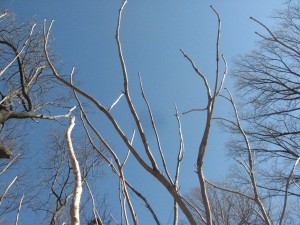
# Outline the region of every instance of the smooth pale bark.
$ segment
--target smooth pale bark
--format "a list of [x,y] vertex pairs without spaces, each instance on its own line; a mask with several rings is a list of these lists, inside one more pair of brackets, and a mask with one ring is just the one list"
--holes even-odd
[[70,210],[71,222],[72,225],[80,225],[80,217],[79,215],[80,203],[82,192],[82,180],[81,176],[80,167],[77,159],[75,154],[71,138],[71,133],[75,125],[75,117],[71,117],[70,120],[70,124],[67,130],[66,135],[69,153],[69,157],[72,164],[74,177],[75,179],[75,186],[73,195],[73,200],[71,204]]

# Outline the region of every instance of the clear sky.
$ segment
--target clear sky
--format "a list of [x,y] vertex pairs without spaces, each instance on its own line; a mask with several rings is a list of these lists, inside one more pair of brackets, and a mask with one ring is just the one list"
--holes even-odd
[[[140,0],[129,0],[124,12],[121,30],[121,39],[126,63],[129,74],[130,86],[133,100],[143,122],[150,141],[154,147],[154,138],[148,118],[147,111],[139,92],[137,72],[141,72],[145,91],[152,108],[167,160],[173,169],[179,144],[176,120],[175,121],[173,103],[176,102],[180,112],[195,108],[205,107],[206,101],[205,90],[203,84],[193,71],[190,65],[179,51],[180,47],[193,58],[195,62],[211,83],[214,79],[215,65],[215,49],[217,26],[217,19],[209,6],[213,5],[220,14],[222,19],[221,49],[228,61],[230,69],[234,57],[251,51],[258,39],[254,32],[262,29],[248,18],[252,16],[272,27],[272,21],[269,17],[273,10],[282,6],[283,1],[277,0],[229,0],[225,1],[193,0],[154,0],[150,1]],[[62,71],[67,74],[75,64],[77,70],[76,79],[82,82],[82,88],[94,96],[105,105],[109,106],[119,95],[122,89],[121,70],[118,58],[115,37],[115,32],[117,17],[117,12],[121,4],[121,0],[92,0],[88,1],[68,0],[61,1],[55,0],[32,0],[28,1],[16,0],[0,0],[0,6],[16,13],[18,20],[34,16],[41,25],[44,18],[55,21],[52,33],[55,38],[54,51],[62,62]],[[186,150],[180,180],[182,193],[186,192],[193,186],[198,184],[194,166],[196,162],[196,156],[206,115],[196,112],[181,117]],[[172,202],[151,177],[139,172],[140,167],[130,160],[126,168],[129,180],[140,190],[145,190],[146,195],[154,206],[159,208],[158,214],[163,224],[167,224],[169,216],[172,212]],[[226,140],[229,136],[221,132],[215,123],[212,130],[205,160],[205,174],[210,179],[222,179],[231,163],[226,156]],[[108,140],[113,143],[114,147],[125,150],[124,146],[116,138],[107,122],[101,117],[95,117],[95,121]],[[120,103],[113,113],[129,137],[134,127],[132,120],[128,120],[124,113],[124,104]],[[110,190],[117,180],[108,171],[106,178],[99,181],[99,190],[104,192]],[[228,116],[231,108],[226,102],[218,101],[216,115],[223,116]],[[233,81],[229,76],[224,86],[233,90]],[[142,203],[136,203],[138,208]]]

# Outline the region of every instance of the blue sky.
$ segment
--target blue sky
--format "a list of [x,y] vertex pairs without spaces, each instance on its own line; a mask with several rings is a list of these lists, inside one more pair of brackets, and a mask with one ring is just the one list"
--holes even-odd
[[[129,74],[130,86],[132,97],[141,118],[145,123],[145,130],[154,146],[154,138],[148,118],[146,108],[142,101],[139,90],[137,73],[141,72],[145,91],[152,108],[167,160],[172,168],[173,162],[176,158],[179,142],[173,104],[176,102],[180,112],[195,108],[205,107],[206,101],[205,90],[203,84],[193,71],[190,65],[180,53],[179,47],[190,55],[201,70],[212,84],[215,70],[215,46],[217,26],[217,19],[209,6],[213,5],[220,14],[222,19],[222,28],[220,49],[227,59],[230,69],[234,57],[252,50],[258,37],[253,32],[262,29],[248,18],[252,16],[272,27],[272,21],[269,17],[273,10],[282,6],[283,1],[266,0],[262,1],[257,0],[199,1],[191,0],[187,1],[171,0],[157,1],[129,0],[124,12],[121,30],[121,38],[125,60]],[[74,64],[77,69],[76,79],[82,83],[82,88],[94,96],[105,105],[109,106],[119,95],[122,89],[121,70],[118,58],[116,42],[114,38],[117,18],[117,12],[121,4],[120,0],[63,1],[35,0],[30,1],[0,0],[0,6],[14,12],[20,20],[34,16],[41,25],[44,18],[55,21],[52,33],[55,38],[53,46],[54,50],[61,62],[63,72],[68,74]],[[186,150],[180,179],[182,193],[186,192],[193,186],[197,184],[197,179],[194,166],[196,162],[196,155],[204,125],[205,113],[192,113],[181,117]],[[139,167],[131,157],[126,168],[128,179],[136,185],[139,190],[144,190],[150,201],[154,206],[159,208],[158,212],[163,224],[167,224],[168,217],[172,211],[172,202],[152,178],[139,171]],[[205,174],[210,179],[222,179],[231,163],[226,156],[226,149],[225,145],[228,135],[221,132],[215,123],[212,130],[205,160]],[[104,118],[95,116],[94,121],[107,139],[112,142],[115,148],[125,151],[123,144],[117,141],[112,129]],[[134,127],[133,122],[126,117],[124,101],[114,109],[114,114],[128,136]],[[108,172],[107,176],[99,182],[99,190],[104,192],[111,189],[117,180]],[[228,116],[231,108],[226,102],[217,101],[216,115],[223,116]],[[229,76],[224,86],[233,90],[233,81]]]

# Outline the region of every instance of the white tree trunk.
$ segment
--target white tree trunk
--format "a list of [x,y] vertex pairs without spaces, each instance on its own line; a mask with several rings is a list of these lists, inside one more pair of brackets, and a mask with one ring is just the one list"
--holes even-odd
[[74,151],[72,142],[71,137],[71,132],[75,125],[75,117],[71,117],[70,120],[70,124],[67,130],[66,135],[69,153],[69,157],[72,164],[75,181],[75,184],[73,196],[73,200],[70,208],[71,224],[74,225],[79,225],[80,223],[80,218],[79,213],[81,196],[82,192],[82,180],[81,176],[80,167]]

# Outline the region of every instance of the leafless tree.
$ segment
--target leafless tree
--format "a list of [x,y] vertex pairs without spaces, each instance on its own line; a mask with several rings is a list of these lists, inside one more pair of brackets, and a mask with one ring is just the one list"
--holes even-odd
[[[179,189],[179,174],[181,162],[183,158],[184,146],[180,120],[177,108],[175,105],[175,114],[177,119],[180,145],[177,157],[177,164],[173,179],[170,173],[163,153],[151,108],[146,96],[140,78],[140,85],[142,96],[148,110],[150,119],[156,138],[156,143],[160,158],[155,158],[153,151],[150,147],[148,140],[144,131],[143,125],[136,111],[130,95],[129,86],[129,78],[126,67],[125,61],[123,56],[120,38],[120,28],[122,13],[127,1],[125,0],[120,8],[116,32],[116,38],[124,83],[123,90],[118,99],[109,107],[105,107],[95,98],[72,83],[61,77],[48,54],[48,43],[49,35],[53,24],[53,20],[47,28],[45,20],[44,31],[44,48],[47,60],[56,78],[61,82],[72,89],[75,93],[80,95],[96,106],[99,112],[103,113],[114,128],[125,145],[130,150],[126,155],[131,154],[145,171],[152,175],[169,193],[174,200],[174,224],[178,224],[178,207],[183,212],[190,224],[197,224],[197,223],[185,200],[182,196]],[[203,172],[203,166],[207,143],[209,138],[210,129],[213,116],[215,100],[221,92],[227,71],[227,64],[223,55],[222,59],[225,65],[224,72],[220,72],[220,56],[219,48],[221,20],[219,15],[212,6],[212,9],[217,16],[218,22],[218,28],[216,44],[216,69],[215,80],[212,89],[205,76],[196,66],[190,57],[181,49],[183,55],[191,64],[196,73],[204,83],[207,93],[207,106],[201,111],[205,111],[207,116],[205,130],[201,139],[198,152],[197,171],[205,211],[203,216],[201,217],[205,223],[212,224],[211,209],[207,191],[206,183]],[[121,181],[120,186],[126,203],[122,209],[127,224],[128,223],[126,209],[128,206],[131,218],[134,224],[138,224],[138,218],[131,201],[127,189],[129,186],[124,177],[122,168],[124,164],[120,162],[119,156],[113,148],[96,128],[92,125],[82,107],[80,106],[84,118],[84,122],[89,125],[89,130],[91,130],[110,152],[112,160],[108,161],[109,164],[118,175]],[[133,142],[124,132],[116,120],[111,112],[122,98],[124,97],[129,109],[131,117],[135,122],[136,128],[140,139],[142,143],[146,159],[142,155],[138,149],[134,146]],[[159,159],[163,164],[161,169],[157,162]],[[81,100],[77,97],[79,105]],[[74,67],[70,75],[73,75]],[[125,163],[128,156],[125,156]]]
[[[12,13],[1,13],[0,30],[0,63],[1,67],[0,76],[0,114],[1,136],[5,136],[11,126],[12,120],[29,119],[33,122],[38,122],[38,119],[49,119],[53,120],[63,117],[67,117],[74,108],[70,109],[69,113],[62,115],[51,115],[53,110],[59,107],[67,108],[65,99],[67,95],[60,95],[65,97],[61,97],[51,94],[59,90],[56,88],[61,88],[49,74],[49,68],[43,50],[42,30],[37,24],[32,21],[18,23],[15,17]],[[10,158],[12,154],[12,150],[5,143],[1,143],[0,148],[0,158]]]
[[[291,196],[291,202],[299,197],[299,171],[297,167],[300,155],[300,147],[299,106],[300,101],[299,87],[300,34],[300,6],[298,1],[287,1],[284,9],[277,11],[274,15],[274,20],[278,26],[271,28],[254,18],[250,18],[256,23],[265,30],[265,34],[256,32],[260,39],[257,48],[247,55],[239,57],[236,61],[233,73],[232,74],[236,77],[238,90],[241,96],[242,112],[242,120],[247,123],[245,131],[252,145],[252,149],[255,153],[260,170],[258,187],[263,189],[265,195],[283,198],[285,202],[282,213],[283,215],[287,204],[288,196]],[[232,151],[234,155],[244,154],[247,150],[241,146],[241,139],[235,139],[231,144]],[[238,130],[231,130],[232,133]]]
[[[297,166],[300,160],[296,149],[297,137],[295,121],[297,121],[296,104],[297,89],[296,80],[282,76],[269,83],[270,78],[262,79],[254,74],[274,77],[270,65],[281,65],[282,68],[275,67],[274,72],[279,75],[290,73],[296,75],[298,49],[295,43],[282,38],[283,30],[275,33],[259,21],[253,19],[267,30],[269,36],[259,35],[263,38],[261,52],[255,53],[252,61],[246,57],[238,63],[239,76],[241,81],[239,85],[250,103],[255,107],[255,116],[242,116],[249,122],[254,121],[254,126],[244,131],[237,108],[230,92],[222,94],[227,71],[227,61],[220,51],[221,18],[217,11],[211,7],[217,18],[217,32],[215,53],[216,63],[214,80],[212,84],[196,65],[192,58],[180,48],[180,51],[202,82],[206,91],[206,105],[202,108],[195,107],[183,114],[188,114],[196,111],[204,112],[206,116],[203,133],[199,139],[199,147],[196,152],[196,170],[199,186],[192,191],[190,197],[185,198],[180,189],[180,170],[184,154],[184,141],[179,111],[175,103],[175,116],[178,127],[178,136],[179,148],[175,155],[165,155],[150,104],[146,96],[140,73],[139,77],[141,97],[145,104],[155,139],[152,143],[144,131],[145,124],[141,120],[133,103],[129,86],[129,76],[123,54],[120,36],[122,13],[128,0],[124,0],[119,11],[115,36],[122,73],[123,84],[121,93],[117,93],[117,99],[109,106],[105,106],[96,98],[73,83],[74,67],[70,73],[70,78],[63,77],[54,62],[51,52],[51,40],[50,33],[54,21],[48,23],[45,19],[43,29],[35,32],[37,25],[28,26],[28,23],[15,29],[3,28],[12,32],[4,32],[1,51],[9,56],[1,58],[3,66],[0,76],[0,84],[3,80],[0,120],[3,126],[14,119],[55,119],[69,116],[74,107],[66,114],[55,116],[49,115],[53,108],[60,105],[61,99],[44,98],[49,92],[45,90],[55,91],[55,87],[67,87],[72,90],[80,112],[80,120],[93,153],[109,166],[119,182],[119,194],[120,216],[110,215],[111,219],[118,224],[139,224],[141,219],[138,214],[135,205],[137,200],[133,196],[142,201],[156,224],[161,224],[159,218],[147,197],[134,186],[126,172],[126,167],[132,166],[132,162],[137,163],[142,171],[154,179],[166,190],[173,202],[173,224],[178,225],[180,212],[182,212],[189,224],[272,224],[275,220],[280,224],[287,223],[289,195],[296,195],[299,187],[297,176]],[[50,209],[46,209],[51,218],[51,225],[56,223],[67,205],[71,210],[67,220],[74,224],[79,224],[82,215],[79,211],[89,204],[81,197],[89,195],[90,203],[89,208],[91,217],[86,220],[88,224],[105,224],[105,219],[98,208],[88,175],[94,165],[85,148],[81,157],[76,148],[75,140],[71,136],[75,118],[73,116],[67,130],[66,139],[63,143],[51,168],[52,172],[48,181],[51,185],[51,194],[47,201],[52,203]],[[234,142],[238,155],[235,159],[245,172],[244,184],[241,188],[231,185],[215,184],[206,179],[203,170],[213,120],[223,121],[241,138]],[[261,184],[257,177],[262,177],[256,168],[256,153],[272,152],[277,158],[282,157],[281,165],[291,165],[291,169],[278,177],[284,185],[273,190],[274,196],[282,195],[282,206],[274,221],[270,203],[266,203],[271,197],[271,188]],[[98,128],[82,101],[96,108],[97,112],[105,117],[117,135],[118,140],[114,137],[114,142],[120,141],[122,145],[116,147],[108,141],[110,137],[104,137],[103,128]],[[135,123],[135,128],[130,134],[121,126],[114,114],[121,100],[126,102],[128,112],[121,112]],[[233,107],[233,119],[215,116],[214,110],[217,99],[223,99]],[[266,108],[277,101],[280,95],[284,95],[280,107]],[[11,154],[8,148],[3,148],[3,157],[10,158]],[[170,159],[176,160],[174,168],[166,163]],[[281,108],[285,106],[295,106],[290,112]],[[276,145],[286,149],[267,149],[267,144],[273,148]],[[277,114],[281,116],[271,124],[273,116]],[[98,146],[104,146],[107,152],[103,153]],[[287,11],[278,13],[282,18]],[[277,133],[282,126],[285,130],[281,133]],[[8,190],[15,180],[6,186]],[[259,86],[264,80],[266,87]],[[21,209],[23,197],[18,205]],[[257,71],[256,64],[262,67]],[[253,140],[255,147],[250,144]],[[8,15],[3,14],[2,19]],[[255,80],[247,82],[250,78]],[[271,90],[277,90],[271,94]],[[73,204],[69,199],[73,198]],[[263,65],[267,66],[264,71]],[[247,67],[249,61],[251,66]],[[253,69],[252,74],[249,68]]]
[[[33,20],[20,23],[12,13],[4,12],[0,12],[0,115],[0,153],[1,179],[6,181],[11,180],[12,174],[15,178],[8,184],[1,182],[1,189],[3,192],[1,198],[2,205],[0,214],[2,215],[18,209],[21,210],[21,206],[28,203],[30,198],[28,193],[23,196],[22,190],[18,187],[23,177],[22,170],[11,173],[6,169],[16,167],[21,158],[25,156],[26,151],[22,142],[22,138],[27,134],[28,130],[25,125],[27,125],[31,122],[38,123],[40,119],[54,120],[62,118],[68,117],[75,108],[69,107],[65,100],[67,95],[62,93],[61,97],[53,95],[54,91],[58,91],[61,87],[49,74],[49,68],[43,50],[43,46],[42,29]],[[65,111],[60,116],[61,110]],[[18,216],[15,223],[18,224]],[[11,158],[11,162],[6,160]]]
[[[70,222],[69,209],[71,204],[74,191],[74,183],[73,168],[69,156],[67,143],[61,128],[59,127],[52,130],[49,135],[49,143],[45,154],[45,160],[40,165],[39,172],[36,176],[40,183],[38,190],[38,197],[30,201],[27,207],[31,208],[36,214],[45,215],[43,220],[49,222],[50,225],[61,224],[64,222]],[[92,190],[94,187],[94,183],[103,177],[102,168],[102,158],[93,150],[93,146],[90,145],[87,139],[75,129],[72,133],[72,141],[77,160],[80,166],[82,177],[81,181],[83,186],[82,201],[84,203],[80,209],[80,214],[84,215],[82,221],[90,221],[90,218],[94,218],[91,212],[92,210],[91,198],[87,188],[83,188],[89,179]],[[97,194],[97,198],[95,201],[95,207],[103,217],[107,220],[109,211],[104,212],[107,208],[107,204],[101,199],[101,194]],[[105,149],[100,147],[99,149],[101,153],[105,155]],[[97,205],[103,202],[100,210]]]
[[[263,220],[259,216],[256,211],[256,207],[255,203],[247,198],[240,195],[229,192],[222,191],[211,186],[208,189],[208,194],[211,201],[212,215],[214,224],[220,225],[223,224],[229,225],[238,224],[263,224]],[[201,197],[200,189],[198,187],[194,187],[186,197],[189,202],[195,206],[198,211],[202,212],[204,209]],[[198,224],[203,224],[203,222],[197,213],[196,211],[194,216],[198,217]],[[219,183],[218,186],[221,187],[225,185]],[[238,191],[238,189],[234,190]],[[241,192],[243,190],[239,190]]]

